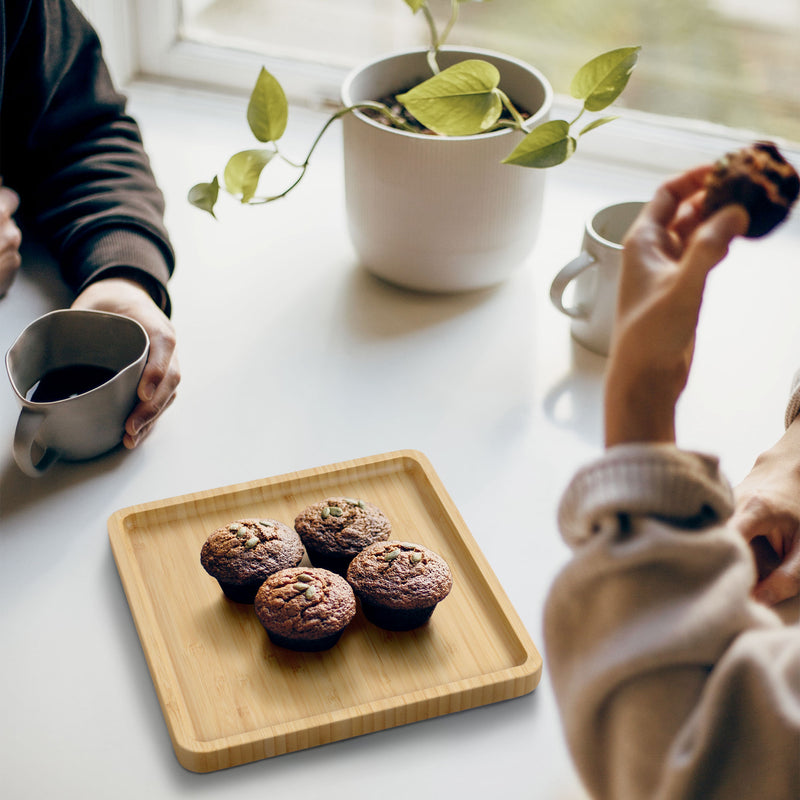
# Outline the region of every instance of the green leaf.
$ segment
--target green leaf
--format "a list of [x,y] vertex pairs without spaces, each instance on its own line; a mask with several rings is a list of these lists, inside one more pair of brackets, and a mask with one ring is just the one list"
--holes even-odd
[[580,132],[578,136],[580,137],[588,132],[613,121],[619,118],[617,115],[611,115],[593,121],[585,126]]
[[569,135],[570,126],[566,121],[556,120],[541,124],[526,136],[508,157],[504,159],[502,163],[534,168],[547,168],[563,163],[574,153],[576,146],[576,140]]
[[258,141],[265,142],[278,141],[285,131],[288,118],[288,101],[280,84],[263,66],[251,94],[247,110],[247,120],[251,130]]
[[275,155],[275,150],[252,149],[239,152],[230,158],[224,170],[224,180],[227,191],[234,195],[241,195],[241,202],[246,203],[253,197],[256,191],[261,173],[263,169]]
[[414,14],[425,4],[426,0],[403,0],[411,9]]
[[570,92],[574,98],[584,100],[584,107],[590,111],[600,111],[614,102],[624,89],[636,64],[641,47],[637,46],[617,49],[603,54],[586,63],[575,75],[570,86]]
[[502,112],[502,102],[497,90],[500,79],[499,71],[486,61],[472,59],[455,64],[403,94],[397,95],[397,100],[426,127],[439,134],[451,136],[470,135],[486,131],[496,123]]
[[200,209],[206,211],[216,218],[213,210],[218,198],[219,190],[219,182],[216,175],[210,183],[198,183],[189,190],[188,197],[189,202]]

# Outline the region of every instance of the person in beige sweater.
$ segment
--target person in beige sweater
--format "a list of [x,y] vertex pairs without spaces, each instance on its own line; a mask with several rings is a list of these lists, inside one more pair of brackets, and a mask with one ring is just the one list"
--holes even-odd
[[[769,606],[797,592],[800,573],[800,383],[794,382],[783,438],[760,457],[735,496],[714,457],[679,449],[675,436],[675,405],[686,384],[692,359],[695,330],[707,274],[723,259],[733,238],[746,230],[749,216],[741,206],[730,206],[703,220],[700,208],[707,167],[699,167],[662,185],[626,238],[614,339],[605,378],[605,455],[577,472],[560,500],[558,526],[575,554],[554,581],[545,606],[544,633],[548,666],[570,750],[583,783],[594,799],[798,800],[800,796],[800,627],[786,622]],[[774,557],[768,567],[754,555],[766,551]]]

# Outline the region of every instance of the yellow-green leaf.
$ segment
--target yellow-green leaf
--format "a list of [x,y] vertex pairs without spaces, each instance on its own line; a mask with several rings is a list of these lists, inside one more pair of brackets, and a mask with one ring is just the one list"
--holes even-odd
[[247,110],[247,120],[251,130],[258,141],[265,142],[278,141],[285,131],[288,118],[288,102],[280,83],[263,66],[251,94]]
[[426,0],[403,0],[411,9],[414,14],[425,4]]
[[226,190],[234,195],[241,196],[241,202],[246,203],[253,197],[257,189],[260,176],[263,169],[275,155],[275,151],[271,150],[255,149],[242,151],[232,156],[229,160],[224,171],[224,178]]
[[576,142],[569,134],[569,124],[561,119],[541,124],[526,136],[508,157],[504,159],[502,163],[534,168],[547,168],[563,163],[575,152]]
[[588,132],[613,121],[619,118],[618,115],[611,115],[595,120],[588,124],[579,132],[579,138]]
[[575,75],[570,86],[570,92],[573,97],[584,101],[584,107],[590,111],[600,111],[613,103],[625,88],[632,72],[636,65],[641,46],[620,48],[600,55],[585,64]]
[[213,210],[218,198],[219,190],[219,182],[216,175],[210,183],[198,183],[189,190],[188,197],[189,202],[200,209],[206,211],[215,217]]
[[502,101],[497,91],[500,79],[499,71],[486,61],[472,59],[455,64],[403,94],[397,96],[397,100],[402,103],[411,114],[425,126],[436,133],[451,136],[471,135],[483,132],[495,125],[502,112]]

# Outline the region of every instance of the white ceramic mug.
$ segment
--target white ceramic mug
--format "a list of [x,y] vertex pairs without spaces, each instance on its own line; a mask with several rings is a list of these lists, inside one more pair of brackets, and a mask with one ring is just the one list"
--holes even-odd
[[58,459],[74,461],[93,458],[117,446],[123,438],[125,421],[136,403],[136,389],[145,365],[149,349],[149,338],[143,327],[133,319],[112,313],[84,310],[58,310],[44,315],[27,326],[6,354],[6,369],[21,410],[15,433],[13,449],[16,462],[25,473],[34,477],[42,474]]
[[[550,299],[557,309],[571,318],[571,333],[574,339],[588,349],[600,355],[608,355],[616,308],[623,239],[644,205],[643,201],[630,201],[607,206],[596,212],[586,224],[580,254],[561,269],[551,284]],[[574,285],[571,303],[565,302],[565,293],[570,284]]]

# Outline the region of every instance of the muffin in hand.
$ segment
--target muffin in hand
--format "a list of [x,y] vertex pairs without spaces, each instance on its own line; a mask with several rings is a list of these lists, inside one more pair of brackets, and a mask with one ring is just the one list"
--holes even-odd
[[771,142],[756,142],[724,156],[716,162],[707,179],[703,211],[706,216],[728,204],[741,204],[747,211],[751,219],[745,236],[752,238],[765,236],[787,217],[800,192],[800,178],[794,168]]
[[443,558],[431,550],[419,544],[394,540],[375,543],[366,548],[353,558],[347,572],[347,579],[360,603],[365,616],[370,622],[384,629],[397,631],[408,630],[421,626],[429,620],[437,604],[449,594],[453,584],[451,571]]
[[298,534],[290,527],[274,519],[241,519],[221,527],[211,533],[201,548],[201,564],[206,571],[217,580],[222,590],[229,599],[242,603],[252,603],[259,587],[268,576],[281,569],[298,565],[304,556],[304,549]]

